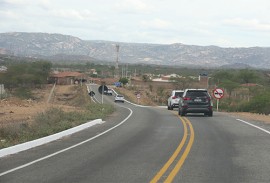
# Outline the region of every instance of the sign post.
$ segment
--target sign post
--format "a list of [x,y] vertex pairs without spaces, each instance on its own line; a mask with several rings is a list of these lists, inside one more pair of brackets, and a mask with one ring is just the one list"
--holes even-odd
[[220,88],[217,88],[213,90],[213,94],[214,96],[217,100],[217,112],[219,109],[219,101],[224,95],[224,90]]
[[136,96],[137,100],[138,105],[139,103],[140,97],[140,93],[139,92]]
[[103,82],[101,86],[99,86],[98,90],[101,95],[102,99],[102,105],[103,103],[103,99],[104,91],[108,91],[108,87],[106,86],[104,82]]

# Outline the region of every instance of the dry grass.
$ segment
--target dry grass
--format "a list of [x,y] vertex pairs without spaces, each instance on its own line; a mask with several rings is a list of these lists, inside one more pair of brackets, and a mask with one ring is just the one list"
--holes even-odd
[[90,120],[101,118],[102,119],[114,111],[113,106],[107,105],[96,104],[89,102],[91,101],[85,87],[78,86],[72,85],[74,86],[58,86],[53,97],[52,103],[47,104],[47,100],[46,97],[50,90],[46,91],[41,91],[36,93],[45,92],[42,97],[38,98],[38,100],[20,100],[16,98],[10,98],[7,100],[2,100],[1,103],[2,108],[0,109],[3,111],[0,116],[1,121],[0,126],[0,149],[24,142],[56,133],[68,129],[86,122]]
[[251,120],[258,121],[270,124],[270,117],[269,115],[259,114],[252,113],[242,112],[236,112],[238,113],[231,112],[233,113],[229,113],[235,116],[238,116],[243,118],[247,120]]
[[74,88],[77,86],[69,85],[58,85],[55,89],[54,96],[49,104],[47,101],[52,85],[48,85],[48,86],[42,89],[38,89],[33,92],[35,99],[23,100],[13,97],[6,99],[0,100],[0,125],[15,123],[30,123],[33,121],[33,117],[37,114],[45,111],[53,107],[61,108],[64,111],[68,112],[81,110],[81,108],[76,106],[72,105],[71,100],[72,102],[76,94]]

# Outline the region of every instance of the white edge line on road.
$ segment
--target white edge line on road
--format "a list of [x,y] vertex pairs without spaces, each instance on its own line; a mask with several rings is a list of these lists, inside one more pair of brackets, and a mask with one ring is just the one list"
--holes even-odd
[[41,161],[57,155],[64,152],[79,146],[84,144],[97,138],[107,133],[123,124],[128,120],[133,113],[133,111],[129,108],[123,107],[130,111],[130,113],[123,121],[111,128],[93,137],[81,142],[69,147],[64,149],[51,154],[35,160],[31,162],[25,164],[9,170],[2,173],[0,173],[0,177],[4,175],[8,174],[15,171],[26,167]]
[[270,131],[268,131],[262,128],[257,126],[245,121],[240,119],[235,119],[237,120],[251,126],[260,130],[269,134],[270,134]]

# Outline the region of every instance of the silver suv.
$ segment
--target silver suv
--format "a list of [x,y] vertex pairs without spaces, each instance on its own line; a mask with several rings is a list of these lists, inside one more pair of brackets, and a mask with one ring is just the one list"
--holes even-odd
[[173,108],[177,108],[179,103],[179,99],[182,95],[184,92],[184,90],[173,90],[169,98],[168,99],[167,105],[168,109],[169,110],[173,110]]
[[183,94],[179,101],[179,112],[178,110],[179,115],[184,116],[188,113],[204,113],[204,115],[211,116],[213,116],[213,111],[212,109],[213,105],[210,94],[208,92],[206,89],[186,89]]

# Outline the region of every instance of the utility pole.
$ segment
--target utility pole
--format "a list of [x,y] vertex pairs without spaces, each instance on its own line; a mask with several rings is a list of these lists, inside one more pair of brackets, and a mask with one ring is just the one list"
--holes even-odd
[[119,49],[120,47],[117,43],[116,45],[116,56],[115,71],[115,78],[118,78],[119,76],[119,64],[118,66],[119,58]]
[[126,75],[125,73],[126,77],[125,75],[126,79],[128,76],[128,64],[126,64]]

